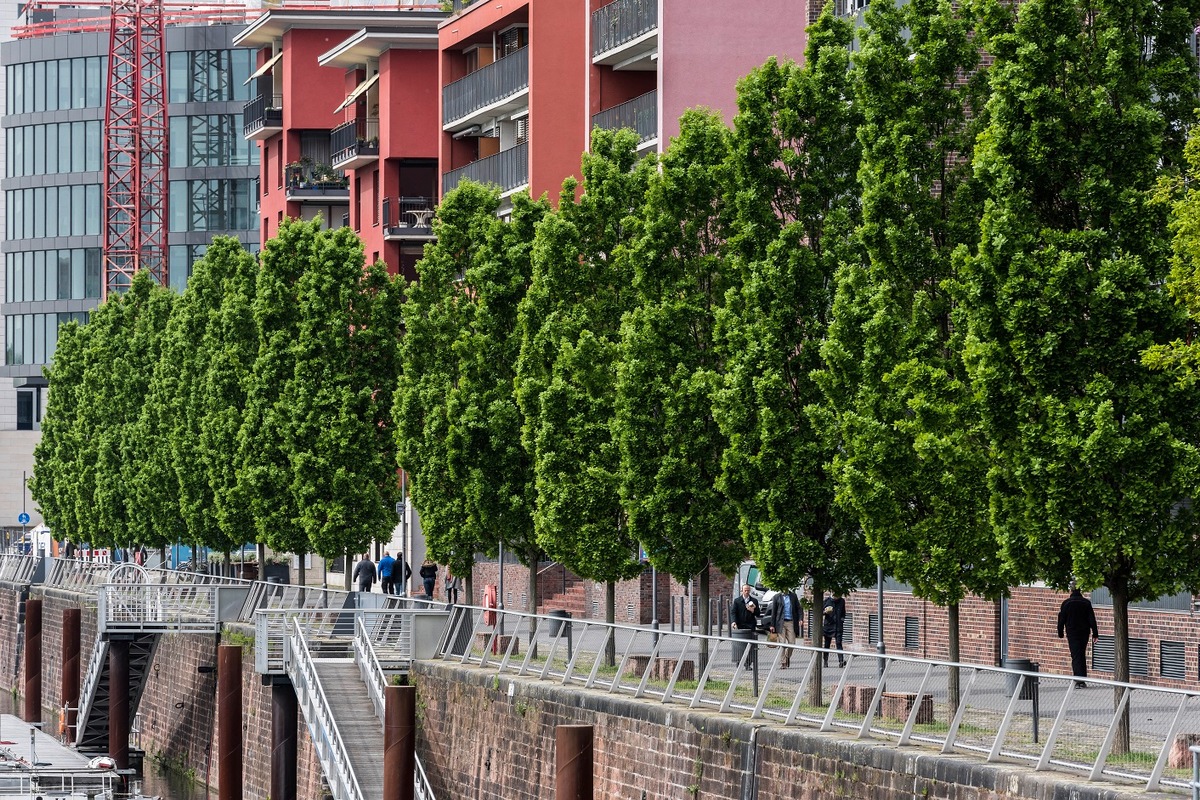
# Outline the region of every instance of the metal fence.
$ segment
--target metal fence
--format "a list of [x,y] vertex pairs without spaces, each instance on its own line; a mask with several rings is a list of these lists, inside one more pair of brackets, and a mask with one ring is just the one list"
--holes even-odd
[[596,56],[613,49],[658,27],[658,0],[615,0],[592,13],[592,55]]
[[472,113],[524,90],[529,87],[529,68],[528,47],[523,47],[443,87],[443,124],[447,125]]
[[528,143],[520,143],[511,148],[478,160],[461,168],[443,174],[443,195],[455,188],[462,180],[468,178],[479,183],[498,186],[502,192],[510,191],[529,183],[528,152]]
[[1192,764],[1181,734],[1200,732],[1200,693],[1091,679],[1080,689],[1073,677],[870,653],[829,651],[802,645],[784,645],[583,620],[538,617],[520,612],[456,606],[438,648],[438,657],[507,674],[616,693],[691,708],[739,714],[822,731],[842,730],[863,739],[933,748],[942,753],[975,753],[990,763],[1002,759],[1025,762],[1036,770],[1054,769],[1084,775],[1087,779],[1139,783],[1148,791],[1188,788]]
[[651,91],[592,116],[593,127],[609,130],[628,128],[632,129],[638,134],[640,143],[658,137],[659,133],[657,101],[657,91]]

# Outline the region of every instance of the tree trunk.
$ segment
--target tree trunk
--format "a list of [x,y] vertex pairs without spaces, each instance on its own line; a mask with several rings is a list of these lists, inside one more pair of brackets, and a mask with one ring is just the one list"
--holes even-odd
[[529,566],[527,591],[529,600],[527,609],[532,616],[528,617],[529,629],[529,647],[530,657],[534,659],[538,658],[536,636],[537,630],[538,596],[538,583],[539,559],[540,551],[535,550],[527,554],[525,561]]
[[[960,662],[960,645],[959,606],[957,602],[947,606],[947,629],[948,660],[956,664]],[[948,673],[947,691],[951,714],[956,713],[960,703],[960,673],[958,667],[950,667]]]
[[[302,590],[306,586],[305,563],[305,553],[297,553],[298,569],[298,583]],[[302,594],[300,598],[304,598]]]
[[[473,567],[467,574],[464,579],[465,605],[474,606],[476,603],[474,589]],[[403,570],[401,565],[400,573],[402,574]]]
[[[822,621],[822,608],[824,589],[821,576],[815,572],[812,576],[811,590],[812,594],[812,611],[810,629],[810,635],[812,646],[818,648],[823,646]],[[815,660],[808,695],[808,703],[813,706],[821,706],[823,698],[822,658],[823,654],[814,652],[813,656]]]
[[[1112,601],[1114,634],[1114,680],[1122,682],[1129,682],[1129,662],[1128,597],[1123,585],[1119,589],[1110,587],[1110,593]],[[1127,705],[1118,720],[1111,753],[1115,755],[1129,754],[1131,745],[1129,710]],[[1114,710],[1120,702],[1123,689],[1114,687]]]
[[[615,624],[615,581],[606,581],[605,609],[605,621],[611,625]],[[604,657],[606,666],[611,667],[615,667],[616,663],[616,644],[615,635],[610,637],[607,642]]]
[[[699,632],[704,636],[711,634],[710,611],[710,565],[705,565],[699,575],[699,590],[700,594],[698,606],[699,618]],[[710,643],[708,638],[700,638],[699,645],[697,669],[698,674],[702,674],[706,668],[710,657]]]

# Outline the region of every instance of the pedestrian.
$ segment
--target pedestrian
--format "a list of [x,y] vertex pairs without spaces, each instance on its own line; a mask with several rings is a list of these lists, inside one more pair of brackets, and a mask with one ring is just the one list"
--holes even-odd
[[[795,643],[801,632],[801,613],[799,600],[794,590],[788,590],[778,594],[773,601],[769,632],[776,634],[779,643],[791,645]],[[782,652],[781,668],[789,668],[793,648],[785,647]]]
[[438,571],[436,564],[427,558],[423,563],[419,570],[419,574],[423,581],[426,598],[428,600],[432,600],[434,595],[434,588]]
[[744,584],[741,589],[741,593],[733,602],[730,609],[731,625],[734,630],[749,630],[753,639],[756,630],[757,620],[757,603],[751,596],[752,587],[748,584]]
[[393,594],[405,596],[408,594],[407,587],[412,574],[412,570],[406,561],[403,551],[400,551],[396,559],[396,563],[393,567],[393,581],[392,586]]
[[357,581],[358,589],[361,592],[370,592],[373,584],[376,578],[376,567],[373,561],[370,559],[368,554],[364,554],[362,558],[355,567],[353,571],[352,578]]
[[380,560],[377,568],[381,587],[381,591],[384,595],[394,594],[394,588],[392,584],[392,576],[395,563],[395,559],[391,557],[389,551],[385,550],[383,556]]
[[[838,666],[844,668],[843,643],[844,620],[846,613],[845,600],[840,595],[829,592],[823,602],[822,623],[823,645],[826,650],[830,647],[831,641],[835,643],[838,654]],[[829,652],[824,652],[823,657],[823,665],[828,666]]]
[[[1087,677],[1087,647],[1089,632],[1093,643],[1098,640],[1098,629],[1094,610],[1089,599],[1084,597],[1073,580],[1070,585],[1070,595],[1061,605],[1058,617],[1058,637],[1067,639],[1071,656],[1073,676],[1080,679]],[[1075,686],[1081,688],[1087,687],[1083,680],[1077,680]]]
[[447,604],[450,606],[456,605],[459,600],[459,592],[461,583],[461,579],[452,572],[451,568],[447,566],[445,577],[445,588],[447,599]]

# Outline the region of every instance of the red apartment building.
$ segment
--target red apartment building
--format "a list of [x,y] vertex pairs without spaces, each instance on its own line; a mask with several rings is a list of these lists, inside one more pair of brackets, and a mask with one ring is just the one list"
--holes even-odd
[[262,242],[275,236],[284,218],[321,219],[328,226],[350,225],[362,237],[367,259],[385,261],[393,273],[403,271],[410,279],[423,242],[431,238],[430,219],[437,195],[437,26],[447,15],[435,5],[424,4],[407,10],[373,11],[329,10],[313,11],[275,10],[259,18],[235,39],[236,44],[257,50],[257,68],[250,78],[255,88],[244,110],[244,137],[260,142],[260,213]]

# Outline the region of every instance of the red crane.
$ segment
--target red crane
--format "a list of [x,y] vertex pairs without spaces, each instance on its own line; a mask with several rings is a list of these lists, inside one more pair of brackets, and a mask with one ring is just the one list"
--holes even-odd
[[126,290],[139,270],[148,270],[161,285],[168,285],[167,233],[167,166],[168,144],[164,14],[162,0],[113,0],[109,29],[108,90],[105,113],[103,262],[104,266],[103,297]]

